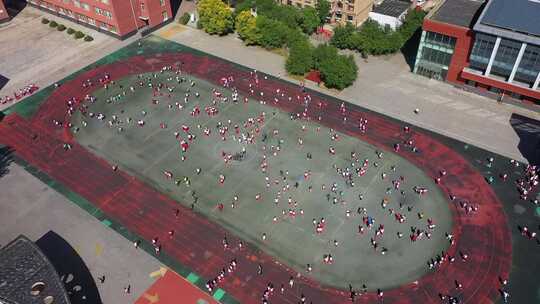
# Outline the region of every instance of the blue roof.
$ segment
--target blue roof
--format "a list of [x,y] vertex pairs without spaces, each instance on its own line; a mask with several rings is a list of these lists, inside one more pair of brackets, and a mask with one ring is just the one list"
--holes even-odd
[[490,0],[480,21],[482,24],[512,31],[528,35],[540,36],[540,0]]

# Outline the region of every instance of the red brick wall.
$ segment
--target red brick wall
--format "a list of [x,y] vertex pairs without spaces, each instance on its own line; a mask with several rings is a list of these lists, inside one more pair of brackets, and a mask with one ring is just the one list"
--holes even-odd
[[[62,0],[32,0],[37,6],[41,3],[46,3],[48,8],[58,12],[60,7],[69,10],[76,14],[80,14],[96,20],[95,27],[100,27],[100,22],[116,27],[116,35],[123,36],[129,34],[146,25],[145,21],[139,18],[140,16],[149,17],[149,26],[153,27],[163,23],[163,14],[164,10],[170,20],[172,13],[170,0],[163,0],[163,5],[161,5],[160,0],[108,0],[108,4],[104,3],[100,0],[78,0],[82,3],[86,3],[90,5],[90,10],[87,11],[74,5],[72,0],[67,3]],[[95,7],[112,12],[112,19],[96,13]],[[145,11],[141,11],[141,2],[144,2]]]
[[4,21],[9,19],[9,16],[7,10],[4,5],[3,0],[0,0],[0,22]]

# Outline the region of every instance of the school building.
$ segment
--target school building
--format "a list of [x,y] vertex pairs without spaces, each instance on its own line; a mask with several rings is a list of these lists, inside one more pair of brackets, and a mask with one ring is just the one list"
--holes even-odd
[[540,104],[540,0],[445,0],[431,10],[423,22],[421,39],[414,67],[414,73],[460,85],[475,91],[484,91],[488,94],[500,98],[509,96],[515,99]]
[[121,39],[128,37],[140,31],[157,27],[173,19],[170,0],[26,0],[29,4],[49,13],[62,17]]

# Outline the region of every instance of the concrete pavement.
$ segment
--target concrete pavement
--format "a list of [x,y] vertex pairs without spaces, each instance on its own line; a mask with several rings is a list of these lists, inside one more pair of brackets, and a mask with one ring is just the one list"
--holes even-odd
[[[41,88],[48,86],[116,50],[138,39],[138,34],[123,41],[84,27],[68,20],[43,12],[35,8],[27,6],[8,23],[0,25],[0,73],[10,81],[0,91],[0,96],[11,95],[16,91],[31,83],[35,83]],[[60,32],[55,29],[41,23],[42,17],[53,20],[66,26],[90,35],[95,39],[91,42],[86,42],[81,39],[77,40],[64,31]],[[0,105],[0,111],[10,105]]]
[[[511,158],[526,161],[518,148],[520,139],[509,123],[510,117],[514,113],[540,120],[540,113],[508,104],[499,104],[488,98],[458,89],[446,83],[428,79],[409,72],[409,67],[400,53],[389,57],[370,57],[367,62],[355,55],[359,70],[359,76],[354,85],[340,92],[320,88],[313,84],[307,83],[308,87],[364,107],[431,130],[442,134]],[[162,37],[214,55],[285,79],[293,83],[298,81],[285,76],[284,64],[285,58],[258,47],[246,47],[236,35],[230,35],[223,37],[211,36],[199,30],[171,23],[156,33]],[[421,110],[420,114],[413,114],[416,107]]]
[[[75,249],[85,262],[97,285],[103,303],[127,304],[132,303],[156,280],[148,275],[160,268],[160,263],[144,251],[135,249],[132,243],[116,232],[102,224],[95,218],[46,185],[19,166],[13,163],[8,167],[9,171],[5,176],[0,177],[0,221],[2,225],[0,232],[0,244],[4,245],[20,234],[24,234],[33,241],[37,240],[49,231],[54,231],[68,242]],[[129,284],[131,285],[131,294],[125,294],[123,288]],[[107,278],[102,285],[97,278],[103,275]]]

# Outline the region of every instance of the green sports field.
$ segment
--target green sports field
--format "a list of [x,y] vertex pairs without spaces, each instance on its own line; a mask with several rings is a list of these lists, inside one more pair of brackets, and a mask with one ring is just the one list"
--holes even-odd
[[[240,95],[238,104],[231,101],[231,91],[187,75],[180,84],[172,71],[154,74],[143,74],[142,79],[132,76],[118,81],[108,89],[100,89],[94,93],[97,102],[89,104],[88,113],[94,113],[94,119],[76,112],[73,122],[77,141],[105,159],[145,181],[173,198],[223,226],[231,233],[253,244],[299,271],[305,273],[306,265],[311,264],[314,270],[307,275],[326,285],[345,288],[350,284],[386,289],[414,281],[429,271],[426,262],[449,246],[444,234],[452,229],[452,218],[446,198],[430,178],[412,164],[393,153],[386,153],[380,158],[373,146],[355,138],[335,132],[314,122],[291,119],[290,115],[252,99],[246,104]],[[364,215],[356,211],[363,206],[366,214],[375,219],[374,230],[381,224],[385,227],[384,237],[376,239],[380,247],[375,251],[371,245],[368,229],[363,236],[357,231]],[[432,232],[431,238],[410,242],[411,227],[426,229],[428,217],[434,219],[437,226]],[[219,101],[214,107],[220,112],[214,116],[207,115],[204,107],[211,106],[214,87],[228,97],[228,102]],[[173,87],[172,93],[163,87],[163,96],[154,96],[148,80],[155,86],[161,83]],[[317,235],[313,221],[324,217],[326,224],[323,232]],[[401,224],[389,213],[391,208],[407,217],[406,222]],[[370,159],[365,175],[359,176],[354,171],[363,165],[365,159]],[[348,185],[342,173],[348,170],[354,175],[354,186]],[[413,191],[413,186],[424,186],[430,192],[421,197]],[[189,150],[183,154],[179,144],[180,138],[189,143]],[[188,126],[195,138],[190,142],[181,126]],[[218,131],[218,126],[229,126],[225,141]],[[325,254],[331,254],[335,259],[331,265],[322,263]],[[392,181],[405,177],[398,191],[393,188]],[[197,105],[202,113],[193,117],[190,113]],[[227,164],[224,160],[223,153],[234,156]],[[256,121],[253,125],[243,126],[250,117]],[[266,156],[267,172],[260,168]],[[389,201],[385,209],[380,205],[385,197]],[[172,172],[173,178],[166,178],[164,171]],[[351,152],[356,152],[357,162],[351,158]],[[329,147],[335,148],[336,154],[329,154]],[[389,249],[385,255],[380,254],[383,247]],[[206,127],[212,133],[208,136],[203,133]],[[297,212],[295,217],[288,215],[291,210]],[[225,177],[224,183],[219,182],[220,174]],[[138,126],[138,120],[144,120],[144,126]],[[235,131],[235,125],[239,125],[239,135]],[[232,208],[235,195],[239,199]],[[398,232],[404,233],[402,238],[397,237]],[[257,124],[257,117],[265,118]],[[217,204],[224,204],[221,212]],[[101,112],[103,119],[96,118]],[[308,179],[303,176],[310,171]]]

